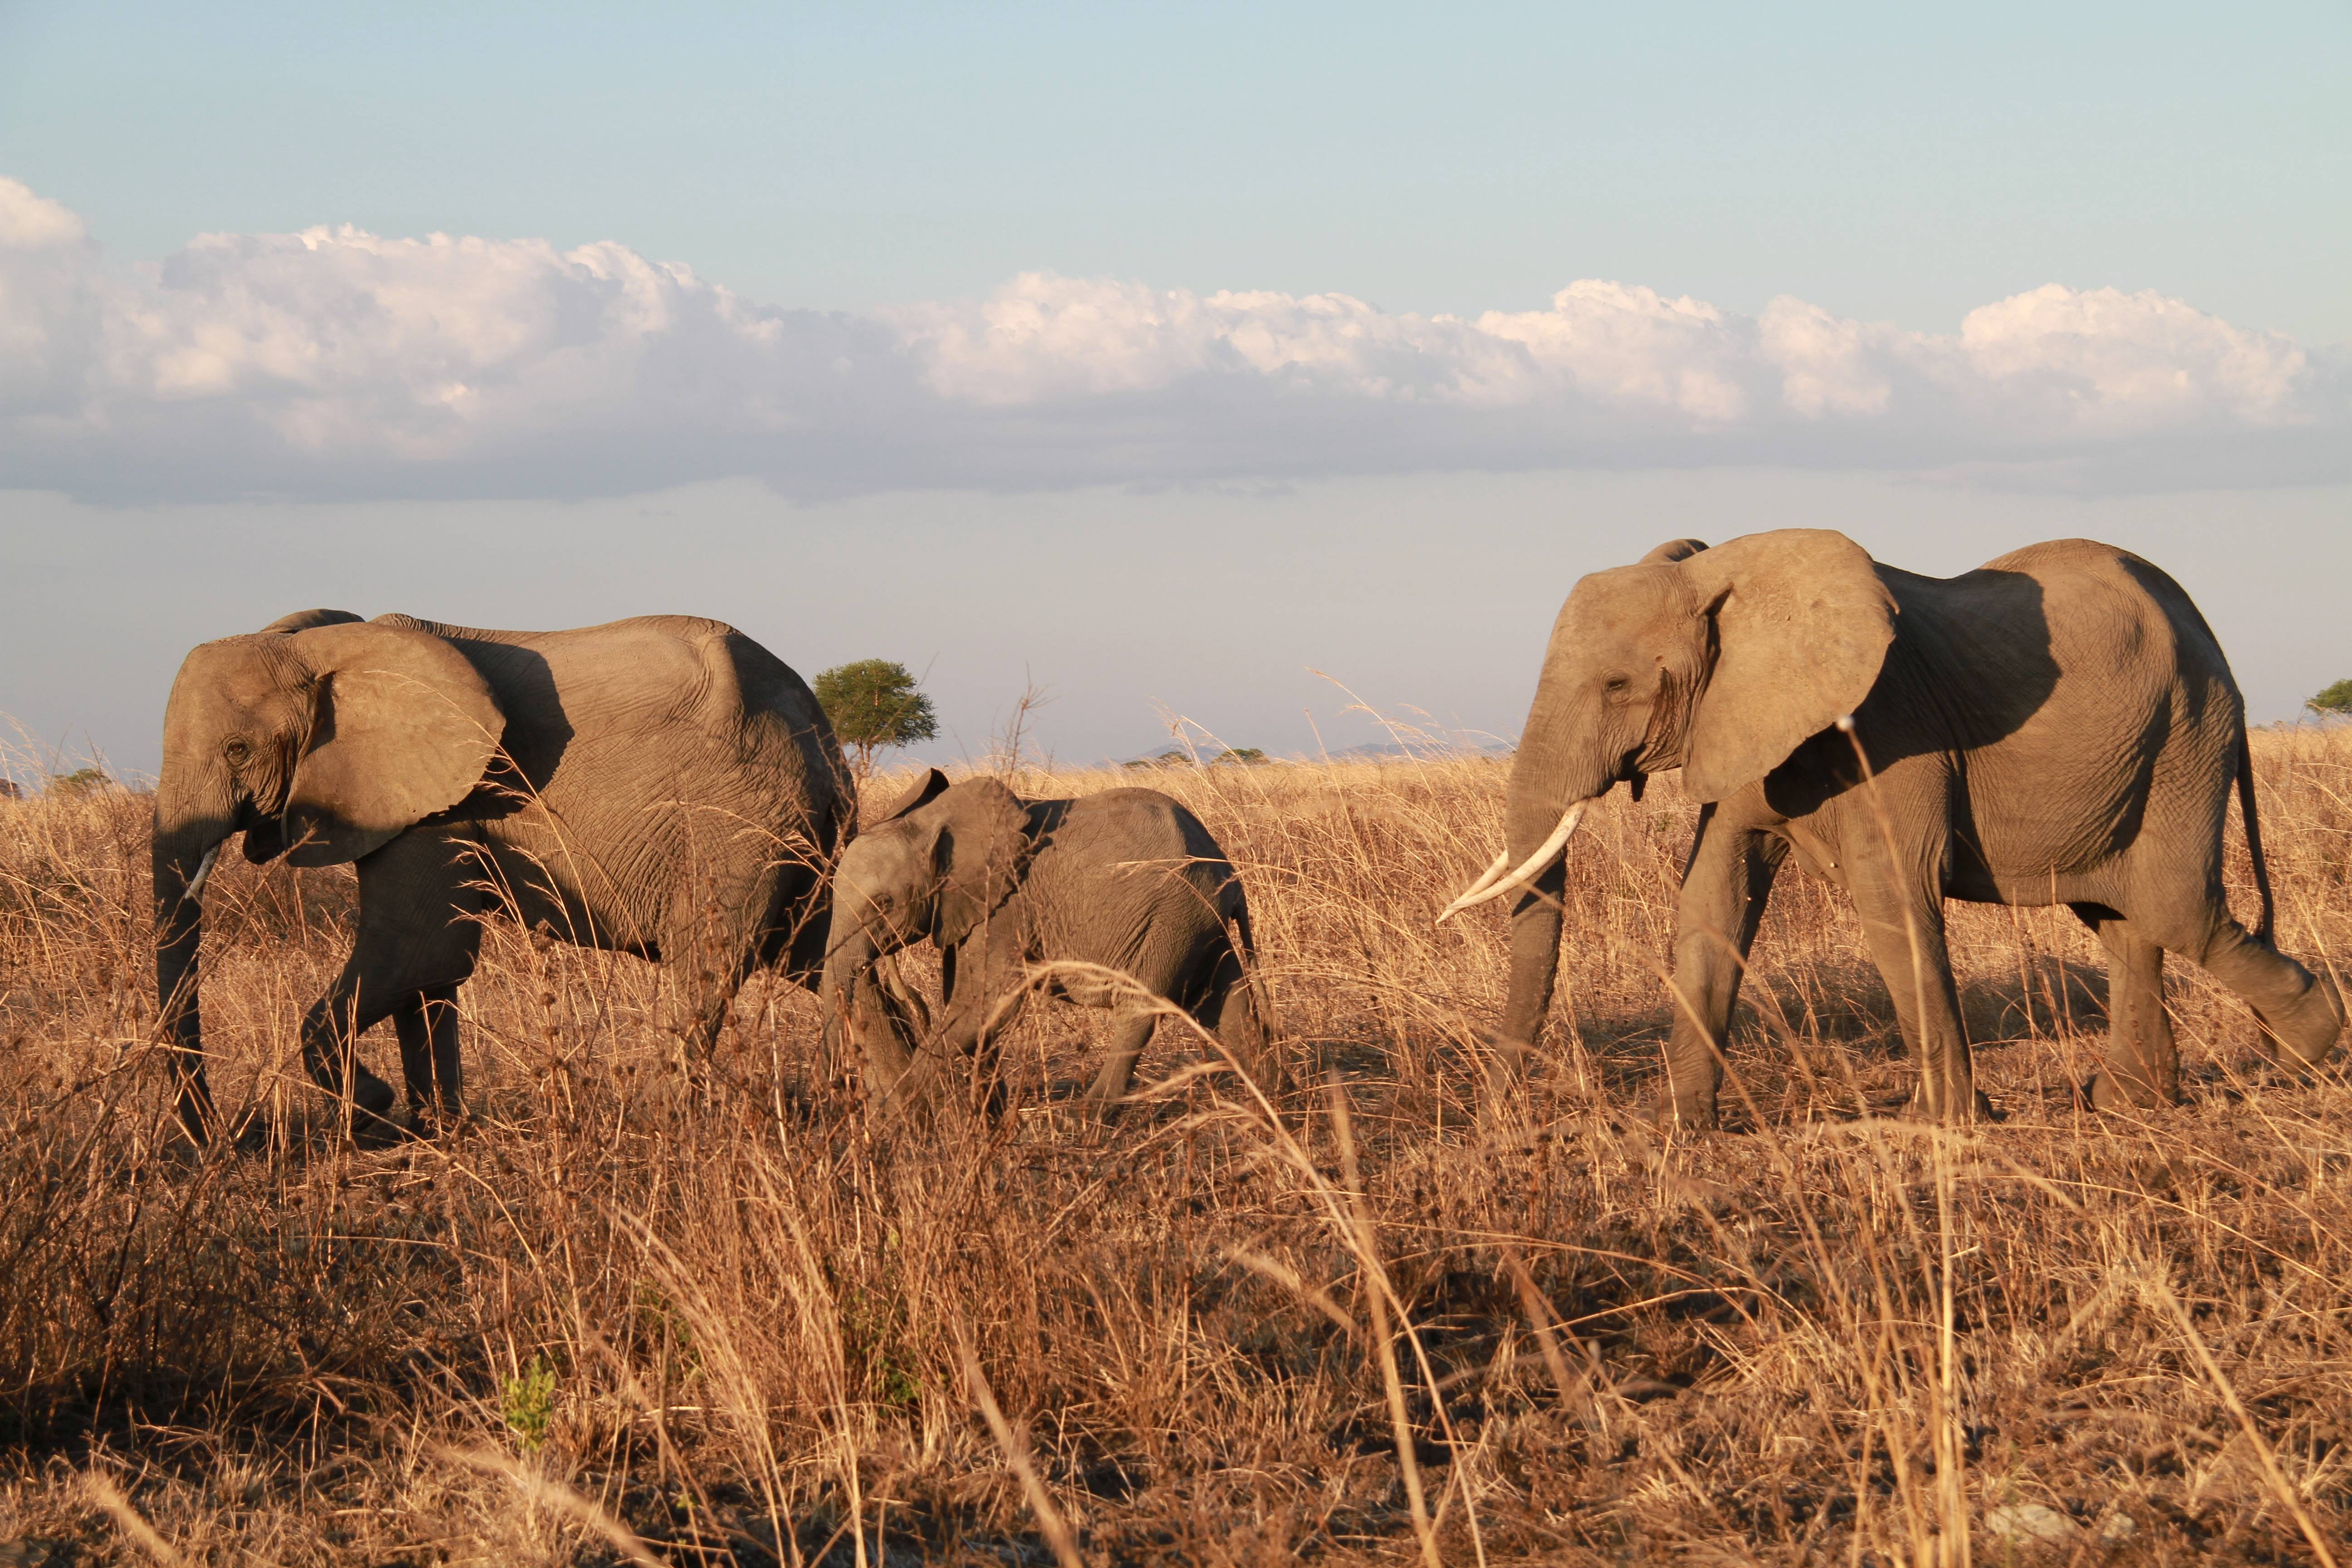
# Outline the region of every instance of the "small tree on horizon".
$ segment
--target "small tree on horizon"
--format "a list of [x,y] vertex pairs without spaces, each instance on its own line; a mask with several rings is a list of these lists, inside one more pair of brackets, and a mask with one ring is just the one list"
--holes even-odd
[[45,794],[62,798],[76,798],[98,793],[114,782],[102,768],[96,766],[84,766],[70,772],[48,774]]
[[2352,678],[2336,681],[2307,700],[2305,708],[2324,717],[2352,717]]
[[851,752],[857,775],[862,778],[870,773],[875,752],[934,739],[938,731],[934,707],[906,667],[893,660],[868,658],[820,672],[814,683],[814,691],[843,746]]

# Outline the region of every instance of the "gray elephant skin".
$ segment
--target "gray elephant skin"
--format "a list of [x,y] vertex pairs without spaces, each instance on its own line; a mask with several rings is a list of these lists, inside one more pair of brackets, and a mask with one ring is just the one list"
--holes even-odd
[[484,631],[391,615],[368,622],[343,611],[308,611],[191,651],[169,698],[152,847],[158,994],[179,1073],[181,1119],[200,1139],[215,1115],[204,1069],[197,970],[203,885],[226,838],[241,831],[247,858],[310,867],[355,863],[359,906],[354,946],[337,981],[302,1018],[300,1048],[312,1079],[372,1126],[392,1109],[392,1088],[356,1061],[356,1035],[388,1016],[396,1023],[410,1106],[421,1116],[461,1110],[456,990],[474,969],[484,917],[502,913],[567,942],[668,961],[688,991],[689,1037],[708,1047],[742,979],[756,963],[780,963],[812,982],[822,962],[828,866],[854,827],[855,795],[829,723],[799,676],[747,636],[714,620],[656,616],[558,632]]
[[[1746,959],[1776,873],[1791,851],[1804,868],[1849,890],[1921,1077],[1917,1103],[1939,1120],[1965,1119],[1981,1109],[1944,939],[1944,900],[2067,906],[2096,933],[2110,960],[2110,1033],[2090,1096],[2101,1108],[2177,1100],[2179,1058],[2160,991],[2166,952],[2191,959],[2251,1006],[2267,1040],[2297,1064],[2323,1060],[2341,1027],[2336,988],[2275,950],[2242,700],[2218,642],[2184,591],[2159,569],[2124,551],[2082,540],[2038,543],[1946,580],[1879,564],[1840,532],[1795,529],[1745,536],[1714,549],[1685,539],[1577,582],[1557,620],[1509,783],[1506,852],[1454,908],[1512,894],[1508,992],[1496,1045],[1514,1066],[1534,1045],[1552,999],[1563,922],[1564,844],[1585,804],[1654,773],[1680,767],[1685,791],[1703,804],[1679,895],[1664,1114],[1692,1128],[1716,1125],[1724,1042]],[[2261,889],[2262,920],[2251,933],[2229,911],[2223,891],[2223,826],[2235,784]]]
[[[992,778],[951,784],[934,768],[845,850],[836,873],[831,943],[823,986],[828,1049],[836,1058],[852,1033],[865,1048],[869,1092],[892,1104],[914,1104],[943,1073],[942,1064],[976,1057],[985,1066],[996,1035],[1018,1014],[1027,965],[1064,960],[1119,971],[1132,984],[1064,976],[1045,988],[1052,996],[1113,1013],[1109,1053],[1087,1094],[1091,1110],[1105,1118],[1127,1092],[1134,1065],[1158,1022],[1152,997],[1182,1006],[1255,1077],[1268,1065],[1268,1032],[1248,963],[1253,952],[1246,902],[1236,873],[1207,829],[1181,805],[1159,791],[1126,787],[1075,799],[1025,801]],[[902,1033],[877,1016],[876,962],[928,937],[941,952],[944,1015],[919,1060],[909,1055]]]

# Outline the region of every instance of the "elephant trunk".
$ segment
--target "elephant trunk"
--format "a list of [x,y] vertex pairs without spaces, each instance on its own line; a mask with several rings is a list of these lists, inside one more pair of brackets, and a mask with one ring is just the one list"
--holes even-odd
[[823,1018],[823,1056],[832,1070],[838,1071],[847,1064],[853,1029],[851,1016],[861,983],[866,981],[879,955],[866,928],[845,918],[851,913],[846,900],[836,898],[832,922],[833,940],[828,943],[819,991]]
[[203,926],[201,896],[223,844],[235,827],[233,815],[201,805],[190,810],[169,789],[159,793],[152,849],[159,1032],[170,1046],[177,1081],[179,1115],[191,1139],[204,1142],[214,1112],[204,1071],[198,959]]
[[836,875],[831,930],[820,991],[823,1011],[823,1057],[832,1071],[847,1066],[853,1047],[864,1058],[868,1093],[887,1095],[911,1068],[927,1030],[927,1012],[919,997],[877,966],[927,931],[900,930],[854,878]]
[[1509,979],[1507,1002],[1497,1032],[1500,1045],[1515,1065],[1519,1053],[1534,1045],[1550,1006],[1557,975],[1563,916],[1565,846],[1588,805],[1614,785],[1614,771],[1600,758],[1598,743],[1584,743],[1549,700],[1552,693],[1539,690],[1528,728],[1515,758],[1507,812],[1507,862],[1518,869],[1481,890],[1477,901],[1517,890],[1511,914]]

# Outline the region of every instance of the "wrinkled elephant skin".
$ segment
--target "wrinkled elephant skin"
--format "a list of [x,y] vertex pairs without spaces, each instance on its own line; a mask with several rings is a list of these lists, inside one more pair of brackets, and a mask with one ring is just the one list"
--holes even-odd
[[[1795,529],[1738,538],[1713,550],[1687,539],[1577,582],[1556,622],[1510,781],[1505,857],[1455,908],[1512,895],[1509,991],[1496,1041],[1512,1064],[1534,1047],[1551,1004],[1563,923],[1564,839],[1578,805],[1675,767],[1702,810],[1679,897],[1665,1114],[1688,1127],[1716,1125],[1724,1044],[1743,969],[1776,874],[1788,858],[1849,890],[1921,1076],[1921,1108],[1948,1121],[1980,1110],[1945,942],[1944,900],[2066,905],[2095,931],[2111,956],[2114,1028],[2092,1096],[2099,1105],[2168,1103],[2179,1096],[2178,1058],[2160,992],[2165,952],[2195,961],[2252,1006],[2268,1039],[2299,1063],[2316,1063],[2331,1049],[2342,1022],[2336,989],[2274,949],[2242,700],[2220,646],[2182,588],[2143,559],[2084,540],[2036,544],[1948,580],[1878,564],[1842,533]],[[2235,786],[2263,889],[2262,922],[2249,933],[2222,896],[2223,826]]]
[[[954,1061],[986,1058],[1028,992],[1027,966],[1057,962],[1100,966],[1119,978],[1068,973],[1047,987],[1052,996],[1113,1013],[1112,1046],[1087,1097],[1094,1113],[1106,1119],[1127,1092],[1134,1065],[1167,1003],[1186,1010],[1255,1076],[1267,1065],[1269,1036],[1247,962],[1252,953],[1248,912],[1237,875],[1206,828],[1182,805],[1157,790],[1121,788],[1072,800],[1025,801],[985,777],[954,785],[934,769],[843,853],[836,881],[832,942],[823,988],[830,1044],[856,1034],[866,1052],[869,1091],[892,1102],[912,1102]],[[877,960],[927,938],[940,949],[947,993],[940,1025],[919,1056],[875,1016],[870,979]]]
[[453,1116],[460,1108],[457,991],[476,963],[482,916],[506,915],[564,941],[669,961],[688,995],[689,1036],[707,1047],[744,975],[758,963],[781,963],[812,983],[823,952],[827,869],[854,825],[855,798],[830,726],[800,677],[744,635],[715,621],[657,616],[549,634],[475,630],[390,615],[368,623],[344,612],[310,610],[256,633],[204,644],[187,655],[168,702],[153,838],[158,994],[177,1055],[183,1122],[200,1139],[215,1116],[204,1068],[196,965],[204,877],[226,837],[241,832],[247,858],[307,866],[354,863],[360,892],[355,942],[343,971],[301,1022],[303,1059],[314,1080],[373,1128],[391,1111],[392,1089],[357,1062],[356,1035],[388,1016],[395,1022],[412,1111]]

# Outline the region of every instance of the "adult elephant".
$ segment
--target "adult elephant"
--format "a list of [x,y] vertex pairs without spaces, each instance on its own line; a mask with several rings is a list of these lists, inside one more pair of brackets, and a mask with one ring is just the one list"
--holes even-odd
[[[910,1100],[945,1061],[985,1053],[1017,1010],[1031,963],[1074,963],[1045,988],[1057,998],[1113,1013],[1111,1048],[1087,1096],[1093,1114],[1107,1121],[1127,1091],[1134,1065],[1161,1015],[1154,998],[1183,1007],[1255,1074],[1268,1066],[1268,1032],[1244,959],[1252,953],[1248,911],[1237,874],[1206,827],[1180,803],[1159,791],[1124,787],[1075,799],[1024,801],[991,778],[951,784],[933,768],[843,853],[824,984],[828,1047],[837,1058],[853,1024],[866,1049],[869,1092]],[[914,1059],[874,977],[876,962],[928,936],[941,952],[945,1016],[925,1057]]]
[[[1508,997],[1497,1036],[1512,1061],[1533,1043],[1550,1005],[1562,928],[1563,847],[1585,808],[1616,784],[1676,767],[1701,811],[1679,898],[1666,1112],[1689,1127],[1716,1125],[1722,1049],[1744,963],[1777,869],[1792,849],[1805,868],[1849,889],[1922,1078],[1918,1099],[1938,1119],[1963,1119],[1979,1109],[1945,943],[1943,900],[2067,905],[2097,933],[2111,960],[2111,1033],[2091,1097],[2102,1108],[2176,1100],[2179,1060],[2160,990],[2166,952],[2196,961],[2252,1006],[2265,1034],[2296,1061],[2316,1064],[2334,1045],[2342,1017],[2336,989],[2276,951],[2241,698],[2218,643],[2182,588],[2133,554],[2083,540],[2036,544],[1948,580],[1883,566],[1836,531],[1792,529],[1748,536],[1714,549],[1687,539],[1577,582],[1557,620],[1510,781],[1506,853],[1446,913],[1514,892]],[[2222,885],[2223,820],[2236,783],[2263,905],[2252,934],[2229,913]]]
[[305,1013],[299,1037],[308,1072],[368,1125],[391,1110],[392,1088],[356,1061],[356,1035],[389,1016],[396,1025],[412,1110],[455,1113],[461,1105],[455,991],[474,969],[483,916],[502,912],[569,942],[672,962],[691,993],[690,1035],[707,1047],[746,973],[767,962],[810,978],[821,963],[830,860],[854,827],[855,797],[832,728],[799,676],[747,636],[715,620],[656,616],[549,633],[473,630],[394,615],[365,622],[347,612],[311,610],[192,650],[168,703],[152,844],[158,995],[178,1068],[181,1119],[200,1138],[214,1117],[203,1064],[197,968],[203,886],[226,839],[242,831],[247,858],[310,867],[355,863],[360,903],[353,950],[331,988]]

